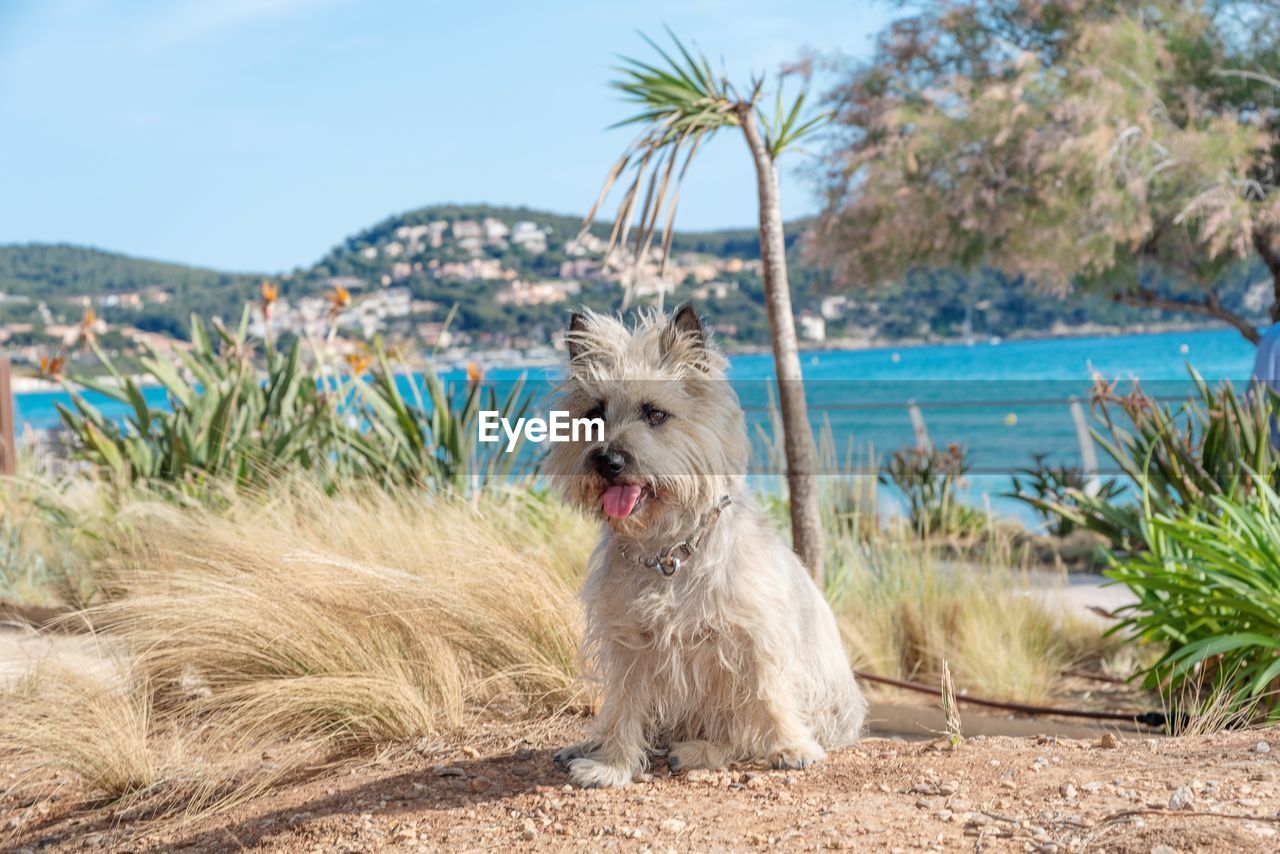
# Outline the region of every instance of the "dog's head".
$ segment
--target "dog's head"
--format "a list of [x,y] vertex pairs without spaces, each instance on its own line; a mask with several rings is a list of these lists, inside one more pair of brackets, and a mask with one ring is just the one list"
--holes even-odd
[[558,409],[567,410],[573,418],[602,418],[604,423],[603,438],[552,444],[546,468],[563,495],[586,512],[604,519],[618,532],[639,535],[650,529],[675,528],[692,513],[694,519],[739,484],[745,474],[749,449],[741,406],[724,373],[728,363],[713,346],[697,312],[686,303],[669,318],[659,313],[643,314],[633,329],[614,318],[588,312],[574,315],[565,339],[570,358],[568,375],[561,387]]

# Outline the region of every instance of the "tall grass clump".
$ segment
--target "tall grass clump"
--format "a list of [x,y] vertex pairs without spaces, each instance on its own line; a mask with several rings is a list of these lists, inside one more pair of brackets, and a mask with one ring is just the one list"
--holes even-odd
[[839,619],[854,666],[884,676],[936,683],[948,662],[957,684],[965,690],[994,697],[1032,702],[1050,700],[1061,689],[1061,671],[1108,652],[1099,627],[1070,613],[1052,608],[1044,597],[1035,595],[1030,577],[992,558],[968,564],[940,560],[927,545],[911,537],[840,550],[837,573],[828,582],[828,596]]
[[[564,708],[579,701],[575,664],[577,642],[575,581],[561,565],[573,542],[537,545],[485,522],[488,507],[373,490],[322,498],[305,489],[279,490],[262,502],[247,501],[220,512],[142,501],[126,510],[129,535],[112,558],[103,583],[113,595],[89,615],[100,631],[123,640],[134,654],[136,668],[155,688],[157,705],[226,718],[275,734],[322,735],[344,741],[375,741],[413,738],[458,727],[468,709],[497,702],[527,712]],[[560,532],[574,529],[559,519]],[[511,502],[538,500],[513,496]]]
[[577,678],[578,614],[576,595],[594,536],[591,525],[540,492],[491,490],[472,499],[356,483],[336,492],[302,477],[278,480],[262,490],[219,487],[219,501],[178,501],[143,490],[112,490],[118,503],[91,566],[97,603],[66,620],[92,628],[96,642],[120,655],[119,679],[97,682],[64,671],[41,670],[0,697],[0,754],[33,775],[52,769],[71,771],[100,795],[144,802],[154,811],[204,812],[264,791],[284,776],[340,752],[437,736],[465,741],[475,718],[536,719],[590,707],[594,699]]
[[0,690],[0,756],[9,755],[34,768],[69,772],[103,795],[116,798],[146,790],[157,781],[157,764],[148,735],[153,719],[148,693],[123,680],[56,667],[48,667],[37,670],[17,685]]
[[1147,505],[1143,528],[1143,550],[1115,561],[1107,574],[1133,591],[1138,601],[1123,610],[1124,620],[1117,630],[1136,634],[1161,646],[1165,654],[1145,672],[1149,688],[1164,688],[1175,701],[1209,694],[1215,707],[1230,717],[1245,708],[1250,716],[1275,722],[1280,716],[1276,694],[1280,686],[1280,495],[1259,478],[1244,498],[1212,497],[1208,506],[1215,512],[1166,515]]

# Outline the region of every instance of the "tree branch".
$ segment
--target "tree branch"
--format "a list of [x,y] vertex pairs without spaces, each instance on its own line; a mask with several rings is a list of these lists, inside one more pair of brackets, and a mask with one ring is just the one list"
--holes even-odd
[[1207,291],[1201,300],[1165,298],[1149,288],[1139,286],[1113,296],[1114,301],[1138,307],[1197,314],[1218,319],[1235,328],[1247,340],[1256,345],[1260,342],[1260,336],[1256,327],[1243,317],[1225,308],[1215,291]]

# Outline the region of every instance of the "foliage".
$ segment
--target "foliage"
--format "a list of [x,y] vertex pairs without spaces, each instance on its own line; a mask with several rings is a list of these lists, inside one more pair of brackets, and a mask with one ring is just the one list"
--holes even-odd
[[1048,508],[1055,505],[1074,506],[1074,494],[1087,495],[1107,504],[1114,504],[1125,492],[1124,484],[1113,478],[1099,479],[1092,489],[1083,470],[1076,466],[1050,464],[1045,454],[1033,454],[1033,466],[1019,470],[1011,477],[1012,497],[1027,501],[1045,525],[1048,532],[1056,536],[1065,537],[1077,529],[1077,525],[1069,518]]
[[1259,475],[1249,491],[1214,495],[1206,501],[1211,512],[1164,511],[1147,502],[1142,520],[1143,552],[1116,561],[1107,574],[1133,591],[1139,601],[1122,609],[1125,619],[1114,631],[1134,633],[1165,646],[1166,653],[1147,673],[1148,686],[1155,687],[1167,679],[1170,696],[1180,697],[1184,684],[1192,680],[1207,681],[1215,695],[1230,698],[1233,709],[1246,705],[1273,720],[1280,716],[1275,696],[1280,683],[1280,495]]
[[937,684],[948,664],[959,691],[1031,702],[1049,701],[1063,692],[1062,671],[1087,661],[1108,657],[1119,645],[1102,639],[1097,623],[1053,607],[1045,596],[1028,595],[1029,577],[1012,568],[1002,549],[994,548],[975,555],[963,572],[940,560],[932,544],[913,539],[893,540],[887,535],[865,543],[846,536],[835,538],[828,563],[827,594],[839,622],[854,666],[880,675]]
[[[212,338],[201,320],[192,318],[190,350],[175,350],[176,361],[153,348],[140,362],[146,376],[166,390],[167,407],[150,400],[139,380],[122,372],[108,355],[89,341],[107,377],[74,376],[65,382],[75,407],[58,406],[81,457],[121,481],[200,483],[214,477],[243,485],[260,484],[281,473],[307,471],[331,485],[352,479],[371,478],[384,483],[464,490],[519,472],[524,463],[519,453],[479,453],[475,420],[481,405],[515,418],[528,404],[520,382],[499,402],[496,390],[471,381],[463,396],[450,392],[428,364],[423,370],[422,385],[397,373],[380,342],[375,342],[372,356],[376,369],[367,377],[360,366],[341,372],[324,363],[320,350],[312,360],[304,360],[301,341],[296,340],[284,351],[274,339],[255,341],[250,337],[248,308],[234,331],[214,320]],[[107,417],[76,388],[88,388],[132,408],[122,424]],[[264,370],[260,374],[255,351],[261,346]]]
[[[1274,105],[1280,38],[1269,0],[1217,4],[999,1],[992,3],[940,3],[897,23],[882,37],[876,61],[854,70],[834,94],[839,133],[826,186],[831,203],[817,237],[825,256],[842,264],[852,281],[892,281],[913,267],[995,266],[1058,293],[1077,283],[1138,306],[1190,311],[1228,321],[1256,341],[1252,320],[1223,305],[1219,279],[1239,259],[1257,252],[1280,280],[1280,195],[1274,191],[1280,111]],[[1243,31],[1237,13],[1256,18],[1257,28]]]
[[963,536],[973,533],[982,523],[982,514],[963,504],[958,495],[969,468],[966,451],[958,445],[952,444],[943,450],[915,447],[900,449],[894,452],[880,477],[880,483],[896,485],[906,502],[908,519],[916,533],[922,538]]
[[[640,133],[614,164],[595,203],[585,217],[583,231],[588,231],[616,182],[630,171],[631,179],[623,195],[608,240],[606,258],[617,248],[625,249],[634,224],[635,234],[630,257],[638,267],[646,264],[655,235],[662,234],[658,275],[662,275],[671,252],[680,186],[699,148],[723,128],[741,128],[748,143],[758,133],[771,162],[822,126],[829,117],[825,114],[810,115],[804,111],[807,93],[803,90],[788,103],[784,102],[781,78],[775,91],[774,113],[768,115],[759,105],[765,81],[763,77],[752,77],[744,93],[712,68],[704,54],[694,54],[668,29],[674,50],[670,53],[646,36],[642,36],[659,58],[651,62],[625,57],[612,86],[639,110],[617,124],[641,127]],[[767,211],[760,210],[762,229],[767,221]],[[630,287],[622,303],[628,304],[632,294]],[[777,180],[759,175],[758,180]]]
[[1100,384],[1094,394],[1095,409],[1104,427],[1093,434],[1103,450],[1142,494],[1143,504],[1118,504],[1103,495],[1088,495],[1082,488],[1066,487],[1058,497],[1024,498],[1043,512],[1060,516],[1065,522],[1094,530],[1105,536],[1116,550],[1126,551],[1142,547],[1145,540],[1144,515],[1149,512],[1170,517],[1212,515],[1217,497],[1236,502],[1247,497],[1259,480],[1273,486],[1280,482],[1280,454],[1272,440],[1273,423],[1280,412],[1280,397],[1262,388],[1242,398],[1227,381],[1213,389],[1192,369],[1194,395],[1178,406],[1157,402],[1136,386],[1129,395],[1117,395],[1112,385]]

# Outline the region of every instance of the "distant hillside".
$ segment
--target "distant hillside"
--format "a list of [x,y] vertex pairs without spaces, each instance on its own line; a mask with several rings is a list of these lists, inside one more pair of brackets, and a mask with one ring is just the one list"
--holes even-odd
[[[446,343],[461,346],[530,348],[548,344],[570,308],[583,305],[610,312],[619,306],[625,289],[631,286],[639,304],[650,304],[661,286],[669,305],[692,298],[709,314],[729,346],[764,346],[768,340],[756,231],[680,232],[673,239],[670,263],[661,282],[652,259],[638,276],[629,260],[602,256],[610,224],[600,224],[579,241],[580,218],[527,209],[474,205],[436,205],[389,217],[345,240],[314,264],[278,277],[282,298],[271,319],[281,334],[301,334],[329,321],[324,294],[341,285],[356,297],[340,320],[343,335],[359,339],[378,332],[392,338],[439,344],[444,316],[457,309]],[[805,222],[788,225],[792,287],[801,336],[812,343],[858,344],[886,340],[929,340],[1093,330],[1189,320],[1123,306],[1099,297],[1053,298],[991,270],[969,275],[946,271],[918,271],[895,285],[870,289],[850,287],[805,262],[797,247]],[[261,275],[223,273],[65,245],[0,246],[0,323],[33,328],[9,339],[39,345],[40,328],[76,322],[87,299],[109,325],[185,337],[190,313],[236,317],[246,300],[256,300]],[[1224,296],[1231,307],[1245,305],[1250,271],[1243,271]]]
[[[0,245],[0,293],[4,294],[2,321],[9,322],[74,321],[83,309],[83,298],[89,297],[101,314],[111,315],[123,297],[126,304],[134,307],[127,315],[130,324],[144,330],[185,336],[190,312],[227,315],[255,293],[262,276],[227,273],[170,263],[135,258],[91,248],[59,244]],[[50,317],[42,318],[39,306],[43,301]]]

